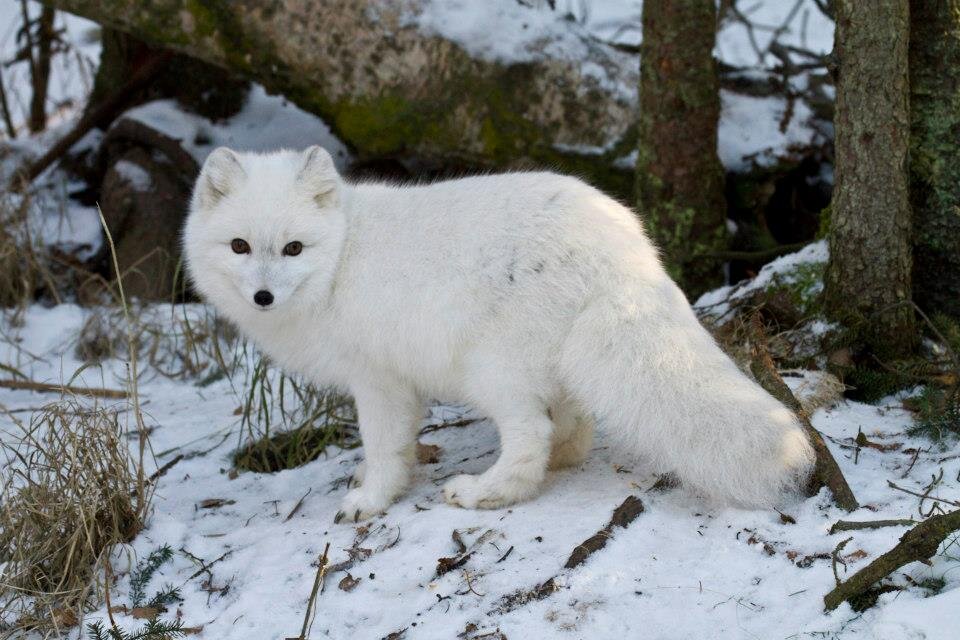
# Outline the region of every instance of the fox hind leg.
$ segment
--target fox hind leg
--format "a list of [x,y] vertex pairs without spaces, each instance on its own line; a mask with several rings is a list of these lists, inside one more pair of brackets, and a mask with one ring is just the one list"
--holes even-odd
[[565,398],[550,406],[549,414],[554,424],[554,430],[548,468],[554,470],[578,465],[585,461],[592,447],[594,428],[593,420],[584,414],[571,399]]

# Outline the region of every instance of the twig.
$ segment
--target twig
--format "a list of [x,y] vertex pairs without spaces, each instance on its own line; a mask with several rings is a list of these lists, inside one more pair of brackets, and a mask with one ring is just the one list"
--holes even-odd
[[[603,548],[612,534],[613,527],[626,527],[645,510],[640,499],[630,495],[614,511],[610,520],[605,527],[579,545],[573,550],[565,564],[564,569],[573,569],[584,563],[590,555]],[[529,603],[545,599],[562,587],[556,575],[530,589],[522,589],[500,598],[496,607],[488,612],[488,615],[500,615],[505,614]],[[503,557],[509,556],[509,551]]]
[[570,555],[564,566],[565,569],[572,569],[582,564],[594,553],[605,547],[612,534],[614,527],[625,528],[645,510],[642,501],[634,496],[628,496],[621,505],[615,509],[609,522],[605,527],[576,547]]
[[311,593],[308,601],[301,632],[299,636],[295,638],[288,638],[285,640],[307,640],[313,623],[314,611],[316,600],[322,586],[327,569],[329,565],[328,554],[330,544],[327,543],[323,552],[318,561],[318,567]]
[[285,518],[283,522],[288,522],[301,508],[306,498],[312,491],[312,487],[310,487],[306,493],[302,496],[289,513]]
[[888,486],[893,489],[918,497],[951,505],[956,507],[960,507],[960,502],[934,497],[927,494],[922,494],[899,486],[888,480]]
[[467,418],[458,420],[433,424],[425,426],[419,433],[419,435],[423,435],[446,428],[464,427],[479,421],[477,418]]
[[50,383],[43,383],[26,380],[0,380],[0,387],[17,390],[27,390],[41,392],[49,392],[68,393],[73,395],[115,399],[123,399],[128,397],[128,391],[122,390],[103,388],[96,388],[80,387],[68,385],[61,385]]
[[842,531],[846,531],[868,529],[873,529],[897,526],[911,526],[919,523],[911,519],[893,519],[889,520],[865,521],[848,521],[840,520],[833,524],[829,530],[829,534],[833,534]]
[[41,174],[48,167],[64,154],[92,128],[109,123],[128,103],[138,92],[152,82],[173,55],[167,51],[163,51],[148,59],[133,75],[129,81],[108,97],[98,106],[84,115],[76,125],[41,157],[25,166],[15,173],[10,188],[14,190],[22,190]]
[[152,483],[167,473],[175,465],[185,458],[184,454],[179,454],[166,463],[149,476],[147,482]]
[[0,112],[2,115],[9,139],[13,140],[16,136],[16,129],[13,123],[9,108],[6,92],[3,82],[2,67],[0,67]]
[[910,562],[927,560],[935,554],[940,545],[947,536],[960,528],[960,510],[931,517],[906,532],[895,547],[875,560],[829,592],[824,597],[824,603],[827,610],[834,610],[843,602],[859,596],[867,591],[878,581]]
[[807,489],[807,494],[813,496],[823,485],[829,488],[836,504],[847,511],[855,511],[859,505],[842,472],[826,445],[821,435],[811,424],[809,418],[796,398],[781,378],[766,347],[766,336],[759,314],[754,314],[751,320],[751,330],[753,341],[753,354],[750,368],[760,385],[769,393],[795,413],[812,445],[816,455],[815,468]]

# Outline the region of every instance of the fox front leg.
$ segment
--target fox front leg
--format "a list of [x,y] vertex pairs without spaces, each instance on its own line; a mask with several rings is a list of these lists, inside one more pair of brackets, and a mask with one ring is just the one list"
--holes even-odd
[[362,484],[348,491],[335,518],[335,522],[365,520],[384,512],[395,499],[407,488],[415,458],[416,434],[422,411],[422,405],[416,393],[401,384],[361,384],[353,389],[357,410],[364,455]]

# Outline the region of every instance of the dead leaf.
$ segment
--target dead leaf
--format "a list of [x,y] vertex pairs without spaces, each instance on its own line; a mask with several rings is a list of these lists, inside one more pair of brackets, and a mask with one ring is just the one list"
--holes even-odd
[[338,587],[341,591],[349,592],[353,590],[360,582],[362,578],[357,578],[353,577],[350,573],[346,573],[348,574],[339,582]]
[[130,609],[129,614],[133,617],[139,619],[145,619],[147,620],[155,618],[161,613],[160,609],[156,607],[135,607]]
[[857,560],[865,558],[869,555],[866,551],[860,549],[843,556],[844,560],[848,562],[853,562]]
[[416,455],[418,463],[423,464],[434,464],[439,463],[442,450],[440,446],[433,444],[423,444],[418,441],[416,448]]
[[57,608],[52,611],[52,618],[56,625],[56,626],[65,628],[77,626],[79,624],[79,620],[75,611],[71,609],[63,608]]

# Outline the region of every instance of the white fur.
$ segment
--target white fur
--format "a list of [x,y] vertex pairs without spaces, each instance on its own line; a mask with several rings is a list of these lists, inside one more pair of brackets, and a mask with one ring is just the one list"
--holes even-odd
[[[550,173],[519,173],[469,178],[421,186],[344,183],[337,175],[327,153],[317,147],[303,153],[237,154],[221,149],[211,155],[198,180],[184,238],[188,270],[197,290],[283,367],[319,385],[337,385],[355,396],[366,460],[362,485],[347,492],[342,508],[348,517],[365,518],[383,511],[406,488],[414,458],[416,432],[428,399],[465,401],[497,423],[502,455],[484,474],[454,476],[443,489],[448,501],[465,507],[495,508],[535,496],[549,467],[578,464],[588,455],[594,422],[629,454],[642,457],[658,470],[675,472],[687,488],[720,501],[759,506],[773,504],[807,475],[813,453],[794,415],[746,377],[720,349],[699,323],[679,288],[669,279],[634,213],[578,179]],[[253,292],[271,290],[276,300],[266,311],[256,307]],[[253,253],[236,256],[229,246],[233,237],[247,240]],[[283,245],[294,240],[304,243],[299,257],[281,256]]]

